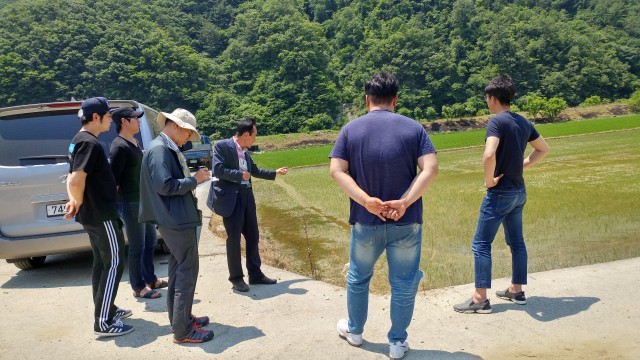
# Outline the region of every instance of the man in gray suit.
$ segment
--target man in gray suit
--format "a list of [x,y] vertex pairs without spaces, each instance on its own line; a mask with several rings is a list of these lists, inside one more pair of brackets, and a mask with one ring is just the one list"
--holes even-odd
[[167,303],[169,319],[174,333],[174,343],[201,343],[211,340],[215,334],[211,331],[201,329],[209,323],[209,317],[194,317],[191,312],[199,268],[196,228],[202,223],[194,192],[197,185],[209,179],[212,173],[206,168],[200,169],[191,177],[186,161],[178,147],[190,140],[198,140],[200,136],[196,129],[196,119],[188,110],[176,109],[172,114],[160,112],[157,120],[163,131],[150,144],[142,159],[140,185],[140,207],[139,222],[156,223],[165,243],[171,251],[169,258],[169,282],[167,292]]
[[214,155],[214,176],[219,179],[212,183],[207,203],[210,209],[222,217],[227,236],[226,246],[228,266],[230,275],[229,280],[236,291],[245,292],[249,291],[249,286],[245,283],[242,268],[240,242],[242,233],[246,244],[246,265],[248,272],[250,284],[275,284],[277,280],[269,278],[262,273],[258,244],[259,238],[255,201],[252,189],[251,178],[254,177],[271,180],[275,180],[276,174],[285,175],[288,171],[288,167],[283,167],[276,170],[267,170],[261,169],[253,162],[247,149],[253,145],[257,136],[257,130],[254,119],[244,119],[238,123],[236,135],[231,138],[218,141],[215,146]]

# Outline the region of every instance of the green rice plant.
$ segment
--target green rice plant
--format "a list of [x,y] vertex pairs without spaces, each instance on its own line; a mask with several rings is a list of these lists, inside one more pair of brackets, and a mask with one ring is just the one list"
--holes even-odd
[[[533,272],[609,261],[640,256],[640,222],[637,215],[640,207],[640,129],[548,140],[552,150],[543,163],[524,173],[529,197],[524,212],[524,232],[529,254],[529,271]],[[254,185],[262,234],[275,244],[287,260],[278,262],[280,266],[311,277],[304,221],[315,265],[317,278],[341,286],[346,283],[341,271],[349,259],[350,226],[347,222],[349,211],[349,199],[330,178],[327,165],[292,169],[288,175],[277,179],[275,184],[256,179]],[[470,246],[484,192],[481,161],[482,147],[458,150],[438,154],[440,169],[439,176],[423,198],[424,215],[421,269],[425,272],[423,290],[473,282],[473,256]],[[493,245],[493,278],[508,277],[511,273],[510,254],[501,229]],[[386,294],[389,290],[386,275],[386,260],[384,256],[378,263],[371,290]]]
[[[608,131],[622,130],[640,127],[640,115],[632,115],[612,118],[602,118],[559,123],[543,124],[535,126],[545,138],[587,134]],[[263,168],[277,168],[283,166],[295,167],[325,164],[329,162],[328,156],[333,146],[329,145],[282,150],[269,151],[253,155],[254,160]],[[484,145],[485,130],[474,130],[472,131],[430,134],[430,138],[438,151]]]

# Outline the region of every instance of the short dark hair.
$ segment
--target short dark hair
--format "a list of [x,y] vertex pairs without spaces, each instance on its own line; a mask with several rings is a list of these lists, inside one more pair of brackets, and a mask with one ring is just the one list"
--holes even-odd
[[[83,126],[89,123],[93,120],[93,113],[89,114],[85,114],[80,118],[82,126]],[[107,113],[105,112],[103,113],[95,113],[99,115],[99,120],[101,120],[104,116]]]
[[252,118],[245,118],[237,123],[237,129],[236,134],[237,136],[241,136],[245,133],[247,132],[252,135],[253,130],[253,128],[256,124],[256,120]]
[[392,101],[395,96],[397,96],[399,86],[399,82],[394,75],[386,71],[382,71],[374,74],[365,84],[365,93],[373,104],[386,104]]
[[509,105],[514,98],[516,89],[514,84],[510,76],[505,74],[499,76],[492,79],[485,89],[485,95],[494,96],[502,105]]
[[115,119],[113,122],[115,123],[116,129],[116,133],[120,133],[122,126],[122,121],[126,120],[130,122],[131,117],[120,117],[119,119]]

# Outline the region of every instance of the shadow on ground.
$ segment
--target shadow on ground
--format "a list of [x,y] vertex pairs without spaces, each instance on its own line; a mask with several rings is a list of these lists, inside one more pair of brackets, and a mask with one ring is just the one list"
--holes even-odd
[[[292,288],[291,285],[302,282],[309,281],[312,279],[302,279],[298,279],[282,281],[272,285],[250,285],[250,288],[249,292],[238,292],[234,290],[235,293],[248,297],[254,300],[264,300],[285,294],[300,295],[306,294],[309,290],[296,287]],[[257,288],[261,291],[256,292]]]
[[[0,286],[0,288],[11,289],[44,288],[72,287],[77,286],[86,286],[91,285],[92,263],[93,261],[91,252],[81,252],[49,256],[41,267],[30,270],[19,270],[6,282]],[[156,275],[160,278],[166,278],[166,265],[168,256],[157,251],[154,256],[154,261],[156,269]],[[120,288],[129,291],[130,287],[128,283],[128,267],[126,259],[128,255],[125,251],[125,265],[121,281]]]
[[[413,359],[448,359],[459,360],[482,360],[482,357],[465,352],[451,352],[435,350],[410,349],[407,353],[406,351],[404,358],[408,360]],[[360,348],[363,350],[388,356],[389,350],[389,345],[385,343],[372,343],[365,340]],[[409,341],[410,347],[412,343]]]
[[512,303],[492,304],[492,313],[498,313],[508,311],[526,311],[532,318],[542,322],[547,322],[574,315],[587,310],[594,304],[601,300],[599,298],[591,297],[560,297],[554,298],[546,297],[535,296],[527,298],[527,304],[523,306]]
[[[178,346],[196,347],[202,348],[206,353],[219,354],[243,342],[265,336],[264,332],[254,326],[237,327],[215,323],[211,323],[205,329],[214,331],[215,336],[212,341],[202,344],[182,344]],[[121,348],[138,348],[153,343],[161,337],[166,337],[166,341],[173,342],[173,336],[169,325],[160,326],[156,323],[140,319],[128,318],[123,320],[126,324],[134,326],[134,332],[128,335],[116,337],[106,337],[98,338],[97,341],[108,342],[112,342],[117,346]]]

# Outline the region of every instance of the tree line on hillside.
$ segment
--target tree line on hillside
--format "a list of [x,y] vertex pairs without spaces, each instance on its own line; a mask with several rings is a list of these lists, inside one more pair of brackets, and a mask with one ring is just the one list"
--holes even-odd
[[402,86],[397,112],[424,121],[438,117],[473,115],[484,112],[483,88],[492,76],[508,72],[517,83],[520,108],[540,100],[570,107],[598,97],[602,101],[627,98],[640,86],[640,3],[635,0],[420,0],[94,0],[0,0],[0,106],[84,98],[97,95],[134,99],[161,110],[183,107],[195,112],[203,131],[217,138],[231,135],[236,121],[248,115],[258,120],[262,135],[332,128],[364,112],[363,82],[376,70],[385,69],[397,74]]

